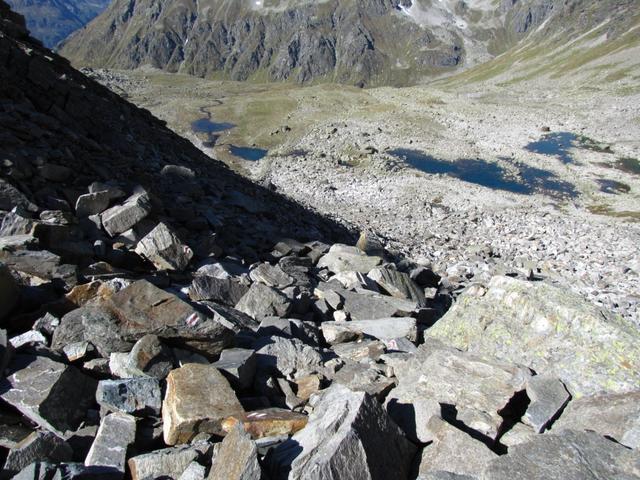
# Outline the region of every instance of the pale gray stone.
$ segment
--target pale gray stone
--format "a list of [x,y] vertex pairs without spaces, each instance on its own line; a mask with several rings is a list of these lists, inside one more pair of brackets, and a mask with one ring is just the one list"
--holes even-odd
[[196,443],[193,445],[167,448],[136,456],[129,459],[128,464],[132,480],[153,480],[161,478],[178,480],[182,476],[190,465],[208,449],[209,445],[206,443]]
[[261,263],[256,268],[252,269],[249,273],[250,278],[255,282],[259,282],[270,287],[281,289],[288,287],[294,283],[293,278],[285,273],[279,266],[273,266],[267,263]]
[[574,430],[590,430],[611,438],[628,447],[638,449],[640,448],[640,391],[622,394],[599,395],[572,400],[563,412],[561,416],[553,425],[552,429],[553,433],[567,429]]
[[233,348],[224,350],[221,354],[219,360],[212,365],[220,370],[227,378],[231,383],[241,389],[247,389],[252,385],[256,369],[256,359],[254,350],[250,349]]
[[235,308],[240,311],[256,319],[272,316],[285,317],[291,312],[292,307],[292,303],[290,299],[278,290],[259,283],[254,283],[246,294],[240,299]]
[[400,337],[404,337],[410,340],[415,341],[417,337],[416,319],[408,317],[396,317],[394,318],[380,318],[373,320],[360,320],[344,322],[324,322],[321,326],[325,340],[330,344],[340,343],[346,339],[362,337],[364,335],[376,338],[380,340],[390,340]]
[[557,434],[536,435],[531,441],[517,445],[511,448],[508,453],[491,462],[480,476],[480,480],[514,480],[514,473],[519,478],[530,480],[609,480],[613,479],[630,480],[638,478],[638,466],[640,462],[640,451],[628,449],[593,432],[579,432],[567,430]]
[[325,268],[334,273],[338,273],[348,271],[352,271],[366,274],[382,263],[383,259],[378,256],[368,256],[361,250],[356,247],[338,244],[334,244],[330,249],[328,253],[321,258],[318,263],[318,268]]
[[379,286],[390,295],[397,298],[406,299],[414,301],[421,307],[426,305],[426,301],[424,292],[411,278],[408,274],[386,267],[375,268],[368,273],[368,277],[375,281]]
[[147,193],[137,193],[132,196],[123,204],[112,207],[102,213],[101,218],[102,224],[106,232],[113,237],[128,230],[133,227],[147,216],[151,211],[151,204]]
[[129,445],[135,441],[136,427],[136,421],[133,416],[119,412],[115,412],[104,417],[101,422],[95,439],[89,451],[85,460],[85,466],[99,466],[112,468],[124,474],[127,449]]
[[107,191],[99,191],[92,193],[84,194],[79,196],[76,202],[75,208],[77,217],[85,217],[102,213],[103,211],[107,209],[111,200],[111,194]]
[[156,227],[140,240],[135,249],[137,253],[151,262],[159,270],[169,270],[182,271],[187,267],[193,256],[193,251],[186,245],[182,243],[173,230],[163,223],[159,223]]
[[258,340],[254,346],[256,354],[257,367],[259,371],[280,375],[291,379],[317,372],[322,370],[323,358],[319,350],[303,343],[297,339],[287,339],[280,337],[266,337]]
[[532,427],[538,433],[544,431],[547,426],[570,400],[570,396],[562,382],[556,378],[543,375],[537,375],[528,380],[526,388],[527,395],[531,401],[522,419],[522,422]]
[[460,475],[471,475],[475,476],[481,474],[488,464],[499,456],[482,443],[434,415],[429,421],[427,427],[432,433],[433,442],[425,447],[422,453],[419,470],[420,475],[431,471],[445,470]]
[[320,331],[316,323],[302,321],[297,319],[273,317],[267,317],[262,320],[256,333],[260,336],[280,336],[286,338],[296,338],[310,345],[318,345],[320,342]]

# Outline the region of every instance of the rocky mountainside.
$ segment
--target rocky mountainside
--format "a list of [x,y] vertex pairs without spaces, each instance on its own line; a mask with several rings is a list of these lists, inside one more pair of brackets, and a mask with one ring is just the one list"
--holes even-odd
[[462,291],[424,265],[391,257],[371,232],[362,233],[356,244],[349,230],[233,173],[166,128],[165,124],[82,75],[30,37],[23,21],[0,0],[0,144],[0,454],[2,477],[21,479],[191,479],[195,480],[302,479],[345,480],[367,479],[560,480],[639,478],[640,334],[632,324],[532,275],[498,276],[483,284],[470,285]]
[[73,32],[81,28],[103,11],[111,1],[109,0],[8,0],[8,4],[17,12],[25,16],[27,23],[27,27],[33,36],[42,41],[46,47],[53,47]]
[[537,32],[536,42],[552,40],[558,46],[589,32],[591,28],[606,23],[607,40],[611,42],[628,31],[630,19],[637,18],[634,0],[505,0],[499,1],[477,0],[468,1],[448,0],[267,0],[258,2],[245,0],[117,0],[100,16],[65,42],[62,53],[78,65],[129,69],[147,65],[171,71],[210,77],[238,80],[348,83],[363,86],[413,84],[435,76],[447,75],[490,60]]
[[80,66],[131,68],[148,65],[174,72],[239,80],[314,82],[323,81],[364,85],[403,85],[417,82],[425,78],[445,74],[492,58],[544,22],[561,2],[550,0],[459,1],[455,0],[267,0],[263,1],[235,0],[117,0],[99,17],[68,40],[62,49],[63,54]]

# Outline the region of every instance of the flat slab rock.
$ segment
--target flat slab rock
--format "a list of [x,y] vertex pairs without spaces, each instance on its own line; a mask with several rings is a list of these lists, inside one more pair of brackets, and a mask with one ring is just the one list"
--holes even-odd
[[368,256],[363,251],[356,247],[338,244],[334,244],[330,249],[328,253],[321,257],[317,265],[320,268],[326,268],[334,274],[347,271],[351,271],[366,274],[383,262],[382,258],[378,256]]
[[300,413],[278,408],[270,408],[249,412],[242,415],[229,417],[223,423],[222,427],[227,432],[231,432],[236,425],[242,425],[245,431],[254,439],[284,435],[292,435],[306,426],[308,421],[308,417]]
[[480,476],[480,480],[514,480],[514,474],[519,478],[530,480],[590,480],[633,479],[638,478],[640,459],[640,451],[628,449],[593,432],[577,432],[568,430],[558,434],[538,435],[531,441],[511,447],[509,453],[491,462]]
[[21,354],[15,356],[9,367],[10,375],[0,383],[0,397],[38,425],[62,437],[68,432],[76,429],[85,418],[87,411],[94,401],[97,381],[85,375],[76,368],[55,361],[47,357]]
[[194,445],[182,446],[162,449],[145,454],[133,457],[128,460],[128,464],[132,480],[154,480],[160,478],[167,478],[178,479],[187,470],[188,466],[206,452],[209,448],[209,444],[196,442]]
[[208,477],[209,480],[259,480],[263,477],[262,470],[258,461],[258,450],[256,445],[240,425],[235,425],[216,450]]
[[97,466],[108,467],[123,473],[124,475],[127,450],[128,446],[135,441],[136,431],[136,421],[133,416],[119,412],[108,414],[103,418],[94,441],[85,460],[85,466]]
[[307,427],[270,452],[267,462],[273,479],[344,480],[365,478],[373,480],[401,479],[408,478],[416,448],[388,416],[376,399],[364,393],[357,393],[337,384],[322,392],[316,399]]
[[425,334],[463,350],[528,366],[539,374],[553,375],[564,383],[572,395],[577,397],[602,393],[623,393],[637,390],[640,380],[640,332],[637,327],[620,317],[602,311],[577,295],[542,282],[530,282],[499,276],[491,279],[485,295],[461,294],[454,306]]
[[182,345],[205,355],[212,356],[218,355],[231,341],[234,332],[227,328],[207,314],[195,308],[171,293],[162,290],[145,280],[139,280],[113,295],[107,305],[118,317],[121,321],[119,328],[125,338],[134,341],[139,339],[148,334],[153,334],[165,340],[169,340],[177,346]]
[[241,415],[244,411],[234,392],[225,378],[216,368],[210,365],[203,365],[191,363],[172,371],[167,378],[167,389],[162,408],[163,432],[165,444],[172,445],[188,443],[196,434],[202,432],[222,436],[226,433],[222,427],[223,421],[231,415]]
[[414,410],[413,404],[428,398],[441,404],[452,405],[457,409],[457,418],[470,428],[494,439],[497,437],[503,418],[499,413],[509,402],[516,393],[524,390],[531,374],[528,369],[466,353],[444,345],[436,340],[431,339],[419,347],[415,355],[400,368],[394,369],[399,382],[397,387],[390,392],[386,402],[387,409],[392,418],[412,437],[427,443],[431,438],[420,438],[420,433],[432,414],[429,408],[427,417],[419,417],[420,410]]
[[159,270],[168,270],[181,271],[186,268],[194,255],[192,250],[187,245],[183,244],[174,231],[164,223],[160,223],[148,233],[148,234],[139,241],[135,249],[137,253],[148,260]]

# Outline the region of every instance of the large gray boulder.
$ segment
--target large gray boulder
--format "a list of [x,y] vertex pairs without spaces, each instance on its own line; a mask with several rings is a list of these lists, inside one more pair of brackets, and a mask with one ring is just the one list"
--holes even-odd
[[321,371],[323,367],[323,356],[319,349],[310,346],[295,338],[289,339],[275,336],[261,338],[255,344],[257,369],[265,373],[287,377],[292,379],[310,374],[316,372]]
[[610,480],[614,479],[629,480],[640,478],[640,451],[630,450],[593,432],[577,432],[568,430],[558,434],[548,434],[535,436],[531,441],[511,447],[509,453],[491,462],[479,478],[483,480],[512,480],[516,478],[531,480]]
[[111,411],[118,411],[130,414],[144,415],[159,415],[161,408],[161,391],[158,379],[150,377],[135,378],[115,380],[104,380],[99,382],[96,394],[96,399],[99,405]]
[[589,430],[614,439],[625,446],[636,449],[640,448],[640,391],[626,394],[615,394],[586,397],[571,401],[560,417],[553,425],[552,432],[555,433],[566,429],[575,430]]
[[260,283],[253,283],[245,295],[240,299],[235,308],[240,311],[256,319],[259,319],[271,316],[285,317],[291,312],[292,306],[292,302],[288,297],[278,290]]
[[47,357],[21,354],[15,356],[9,367],[11,373],[0,384],[0,398],[17,409],[31,421],[61,437],[65,437],[66,433],[75,430],[85,418],[88,410],[94,402],[97,381],[80,372],[77,368],[57,362]]
[[151,203],[148,194],[143,192],[132,195],[123,205],[117,205],[106,210],[101,215],[102,225],[108,234],[113,237],[128,230],[133,227],[147,216],[151,211]]
[[441,404],[454,406],[457,410],[457,419],[469,427],[493,439],[497,438],[503,418],[500,414],[517,392],[524,391],[531,374],[528,369],[463,352],[446,346],[432,339],[419,347],[415,355],[400,368],[394,369],[399,385],[392,390],[386,400],[386,406],[390,415],[407,433],[410,437],[425,442],[433,440],[424,427],[434,413],[432,405],[423,405],[425,400],[435,401]]
[[337,384],[324,391],[317,397],[307,426],[270,453],[269,463],[274,479],[305,480],[352,480],[361,479],[380,480],[408,478],[415,453],[417,448],[404,437],[403,433],[388,416],[379,403],[372,397],[364,393],[357,393]]
[[125,464],[128,446],[135,441],[136,433],[136,422],[135,418],[127,414],[119,412],[115,412],[108,415],[103,418],[93,443],[89,451],[85,460],[85,466],[97,466],[109,468],[124,474],[125,470]]
[[191,445],[167,448],[140,455],[134,456],[128,460],[128,465],[132,480],[153,480],[161,478],[177,480],[193,462],[201,456],[208,449],[209,444],[205,442],[201,443],[197,442]]
[[619,316],[606,313],[565,289],[561,289],[542,282],[530,282],[499,276],[491,280],[484,295],[464,294],[459,297],[456,304],[425,334],[432,338],[437,338],[459,349],[528,366],[538,373],[556,376],[565,384],[574,397],[599,393],[620,393],[636,390],[640,384],[640,333],[636,327]]

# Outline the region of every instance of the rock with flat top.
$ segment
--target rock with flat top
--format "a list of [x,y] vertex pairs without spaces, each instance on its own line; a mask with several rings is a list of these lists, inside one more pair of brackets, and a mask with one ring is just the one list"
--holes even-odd
[[382,264],[383,260],[380,256],[370,256],[366,254],[359,248],[340,244],[335,244],[330,248],[329,252],[322,257],[317,264],[318,268],[326,268],[331,272],[335,274],[346,271],[352,271],[367,274],[374,268]]
[[323,359],[321,352],[316,348],[305,344],[297,339],[287,339],[280,337],[265,337],[258,340],[254,346],[256,350],[256,358],[258,370],[265,373],[292,378],[303,376],[320,371],[322,369]]
[[159,415],[161,408],[161,394],[160,385],[158,379],[150,377],[135,378],[114,380],[104,380],[99,382],[96,394],[96,399],[99,405],[113,411],[118,411],[130,414],[139,415]]
[[293,278],[285,273],[279,266],[273,266],[267,263],[262,263],[250,271],[249,276],[255,282],[259,282],[270,287],[281,289],[283,289],[293,284],[294,282]]
[[135,342],[147,334],[157,335],[160,339],[171,341],[173,345],[184,347],[207,356],[216,356],[229,345],[233,337],[233,331],[224,326],[203,309],[196,310],[193,306],[170,293],[162,290],[145,280],[139,280],[114,294],[107,305],[121,321],[118,328],[124,338]]
[[172,445],[188,443],[195,435],[202,432],[215,435],[225,435],[222,423],[228,416],[243,414],[243,409],[226,379],[216,368],[210,365],[188,364],[182,367],[172,371],[167,378],[167,388],[162,410],[164,440],[166,444]]
[[212,364],[235,386],[240,389],[247,389],[252,386],[256,368],[256,359],[254,350],[250,349],[232,348],[234,349],[227,349],[222,352],[218,361]]
[[429,421],[427,427],[432,434],[433,442],[423,449],[419,469],[419,474],[425,474],[431,471],[445,470],[460,475],[479,475],[490,462],[499,456],[491,451],[487,446],[438,417],[432,417]]
[[189,289],[189,297],[195,301],[209,300],[222,303],[229,306],[235,306],[239,301],[247,292],[249,287],[233,278],[225,278],[221,279],[214,276],[200,274],[195,276]]
[[288,297],[278,290],[260,283],[254,283],[245,295],[240,299],[235,308],[240,311],[256,319],[272,316],[285,317],[292,311],[292,301]]
[[174,232],[165,223],[160,223],[139,241],[135,249],[137,253],[151,262],[159,270],[165,270],[182,271],[187,267],[193,256],[193,251],[187,245],[183,244]]
[[75,205],[76,215],[81,218],[99,214],[108,208],[111,198],[111,194],[107,191],[98,191],[96,192],[80,195],[77,200]]
[[[493,439],[497,437],[504,418],[499,414],[509,403],[516,393],[524,390],[531,374],[528,369],[459,351],[432,339],[419,347],[416,353],[405,363],[394,370],[399,385],[392,390],[386,400],[387,409],[394,420],[409,433],[412,438],[418,435],[422,426],[416,426],[416,422],[430,421],[430,418],[411,417],[411,405],[421,399],[430,399],[441,404],[454,406],[457,410],[457,419],[472,429]],[[418,438],[422,441],[430,441],[429,438]]]
[[161,478],[170,479],[176,479],[180,478],[187,468],[208,449],[208,443],[196,443],[193,445],[174,447],[157,450],[150,453],[135,456],[128,460],[128,465],[132,480],[153,480]]
[[94,402],[97,381],[80,372],[77,368],[57,362],[47,357],[31,355],[20,354],[15,356],[9,367],[10,374],[0,384],[0,398],[14,407],[33,422],[63,438],[66,432],[75,430],[85,418],[87,411]]
[[407,317],[399,317],[397,318],[383,318],[372,320],[361,320],[346,322],[324,322],[321,326],[325,340],[330,344],[336,344],[367,336],[376,338],[380,340],[392,340],[399,337],[404,337],[410,340],[415,341],[417,337],[416,319]]
[[132,196],[121,205],[117,205],[102,212],[101,217],[102,224],[106,232],[112,237],[116,236],[130,229],[146,217],[151,213],[151,203],[147,193],[137,193]]

